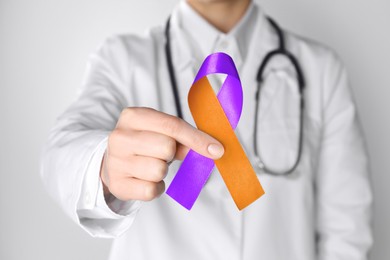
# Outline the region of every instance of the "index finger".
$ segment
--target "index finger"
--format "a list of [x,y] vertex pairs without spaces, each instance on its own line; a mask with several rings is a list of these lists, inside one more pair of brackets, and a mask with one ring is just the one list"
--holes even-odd
[[122,113],[121,118],[119,123],[126,125],[135,130],[145,130],[160,133],[172,137],[178,142],[190,148],[196,152],[211,159],[219,159],[224,154],[224,149],[221,143],[214,138],[192,126],[180,118],[149,108],[127,108]]

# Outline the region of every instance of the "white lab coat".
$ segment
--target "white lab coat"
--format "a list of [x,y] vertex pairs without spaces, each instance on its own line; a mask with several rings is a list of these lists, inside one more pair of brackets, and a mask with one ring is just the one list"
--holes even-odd
[[[299,60],[306,78],[303,151],[299,166],[290,176],[277,177],[262,173],[256,168],[266,194],[243,211],[238,211],[218,172],[214,172],[191,211],[186,210],[165,194],[151,202],[134,201],[123,203],[111,200],[110,210],[104,201],[98,171],[109,133],[114,127],[122,108],[134,106],[151,107],[170,114],[176,114],[173,95],[166,67],[163,26],[159,26],[143,36],[126,35],[111,37],[91,56],[85,80],[80,94],[70,107],[58,120],[48,139],[42,162],[42,175],[48,190],[72,219],[94,237],[117,237],[113,244],[111,259],[200,259],[337,260],[366,259],[372,240],[370,223],[372,198],[369,179],[367,157],[355,106],[343,66],[335,54],[325,47],[286,32],[288,50]],[[259,147],[264,161],[276,169],[283,169],[292,163],[296,155],[297,143],[293,141],[298,131],[298,96],[293,69],[281,60],[276,59],[267,71],[266,84],[261,96],[259,126],[260,140]],[[246,60],[239,69],[244,91],[244,105],[242,117],[236,132],[250,160],[254,163],[253,140],[256,75],[258,67],[266,53],[277,46],[277,37],[261,10],[256,6],[257,22]],[[193,124],[185,97],[196,72],[193,57],[179,30],[176,9],[172,15],[173,57],[185,119]],[[165,181],[167,188],[181,162],[174,162]]]

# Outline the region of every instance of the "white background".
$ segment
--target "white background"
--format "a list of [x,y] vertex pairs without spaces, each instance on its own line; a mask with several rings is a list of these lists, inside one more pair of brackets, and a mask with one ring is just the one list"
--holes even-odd
[[[106,259],[111,242],[107,240],[92,239],[66,217],[56,204],[46,194],[39,177],[39,164],[40,150],[49,130],[55,119],[71,102],[82,79],[88,54],[109,35],[124,32],[141,33],[149,27],[164,22],[177,0],[142,0],[56,0],[0,0],[0,193],[0,259],[8,260],[15,259],[57,259]],[[324,1],[302,0],[260,0],[261,4],[267,13],[275,18],[283,27],[326,44],[338,52],[347,66],[367,139],[372,163],[372,176],[375,193],[375,245],[371,259],[389,259],[390,253],[390,191],[390,126],[389,122],[390,96],[390,0],[330,0]]]

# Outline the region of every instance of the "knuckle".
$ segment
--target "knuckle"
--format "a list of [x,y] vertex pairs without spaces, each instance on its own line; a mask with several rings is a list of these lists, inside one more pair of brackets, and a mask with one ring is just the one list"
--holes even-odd
[[113,144],[119,142],[121,142],[123,139],[124,135],[123,131],[119,128],[115,128],[110,134],[108,138],[108,142],[109,144]]
[[158,183],[146,183],[144,187],[144,200],[146,201],[150,201],[157,197],[159,195],[158,192]]
[[109,191],[114,195],[117,197],[121,196],[120,190],[121,192],[120,183],[120,182],[114,179],[110,179],[110,181],[108,187]]
[[128,108],[124,108],[121,112],[120,118],[130,119],[135,117],[133,116],[137,115],[135,114],[137,113],[136,108],[130,107],[126,107]]
[[134,122],[138,122],[137,121],[144,116],[145,110],[144,108],[138,107],[127,107],[122,110],[118,121],[118,126],[122,126],[126,128],[130,128],[133,126]]
[[156,181],[160,181],[164,179],[166,175],[168,168],[168,167],[167,163],[161,161],[157,163],[155,172],[155,176],[154,176]]
[[156,110],[152,108],[148,107],[137,107],[139,108],[135,108],[137,109],[139,113],[143,113],[143,115],[147,113],[151,113],[156,112]]
[[202,135],[200,131],[194,129],[194,133],[190,135],[189,136],[190,142],[198,147],[206,147],[208,144],[208,142],[204,135]]
[[181,119],[176,117],[171,116],[166,119],[162,120],[162,127],[165,131],[173,136],[175,136],[179,134],[181,130],[182,126],[182,121]]
[[176,152],[176,141],[172,138],[167,138],[166,143],[164,146],[164,158],[168,161],[172,160],[173,159]]
[[136,145],[138,145],[139,140],[137,140],[137,132],[132,130],[128,130],[119,128],[115,128],[110,134],[108,138],[108,150],[115,153],[119,151],[125,152],[129,152],[132,151],[131,147],[136,147]]
[[153,109],[148,107],[129,107],[125,109],[126,117],[129,119],[133,119],[141,117],[145,117],[146,116],[150,113],[156,110]]
[[117,126],[120,126],[129,129],[136,127],[134,128],[143,127],[137,122],[143,121],[144,119],[149,117],[152,113],[156,111],[154,109],[146,107],[127,107],[122,110],[118,121]]

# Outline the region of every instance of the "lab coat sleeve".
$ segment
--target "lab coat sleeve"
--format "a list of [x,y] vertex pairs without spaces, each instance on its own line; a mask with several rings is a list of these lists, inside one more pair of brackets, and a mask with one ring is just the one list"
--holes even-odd
[[81,226],[90,234],[95,237],[116,237],[121,235],[132,223],[138,210],[140,207],[141,201],[136,200],[124,201],[119,200],[113,196],[105,198],[103,190],[103,185],[99,175],[102,161],[107,145],[107,138],[105,138],[98,146],[94,152],[86,170],[77,207],[77,213]]
[[98,237],[115,237],[125,232],[131,225],[140,206],[138,202],[119,203],[116,199],[108,201],[109,205],[106,204],[99,175],[101,162],[107,143],[107,137],[114,127],[123,108],[129,105],[126,94],[126,89],[120,69],[115,58],[114,51],[119,43],[114,39],[109,39],[90,57],[85,78],[80,91],[76,99],[66,111],[58,118],[55,126],[52,130],[43,151],[41,166],[41,176],[48,191],[70,217],[92,235]]
[[368,157],[366,151],[366,147],[353,98],[344,67],[336,56],[332,54],[325,71],[323,91],[323,129],[318,171],[316,176],[317,210],[318,260],[360,260],[367,259],[372,243],[371,223],[372,205],[372,193],[370,181]]

